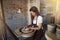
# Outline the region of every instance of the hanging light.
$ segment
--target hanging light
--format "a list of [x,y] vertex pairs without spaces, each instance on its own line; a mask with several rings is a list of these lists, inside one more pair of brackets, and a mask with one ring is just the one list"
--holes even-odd
[[17,13],[21,13],[21,9],[18,9]]

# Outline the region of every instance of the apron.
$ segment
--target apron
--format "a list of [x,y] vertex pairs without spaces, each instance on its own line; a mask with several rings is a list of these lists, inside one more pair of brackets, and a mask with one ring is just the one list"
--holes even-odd
[[[43,36],[43,29],[39,29],[41,30],[36,30],[36,31],[33,37],[33,40],[41,40],[41,39]],[[36,24],[33,24],[34,27],[39,27],[37,25],[37,21],[36,19]]]

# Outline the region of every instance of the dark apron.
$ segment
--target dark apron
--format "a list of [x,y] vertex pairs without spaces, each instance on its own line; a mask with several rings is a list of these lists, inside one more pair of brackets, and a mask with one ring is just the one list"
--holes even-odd
[[[41,39],[43,36],[43,30],[41,28],[40,30],[36,30],[36,31],[33,37],[33,40],[41,40]],[[38,27],[36,26],[38,25],[34,24],[33,23],[34,27]]]

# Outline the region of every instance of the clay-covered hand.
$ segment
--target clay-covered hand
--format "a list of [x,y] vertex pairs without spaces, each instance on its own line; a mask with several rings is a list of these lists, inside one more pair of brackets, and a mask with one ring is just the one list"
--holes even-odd
[[25,31],[28,31],[29,29],[26,25],[24,28]]
[[27,31],[31,30],[29,28],[25,28],[26,32]]

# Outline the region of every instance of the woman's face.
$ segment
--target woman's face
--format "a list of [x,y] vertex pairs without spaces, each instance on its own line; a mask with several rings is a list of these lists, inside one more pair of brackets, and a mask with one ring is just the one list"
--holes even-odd
[[32,16],[36,16],[36,13],[32,11],[31,12]]

